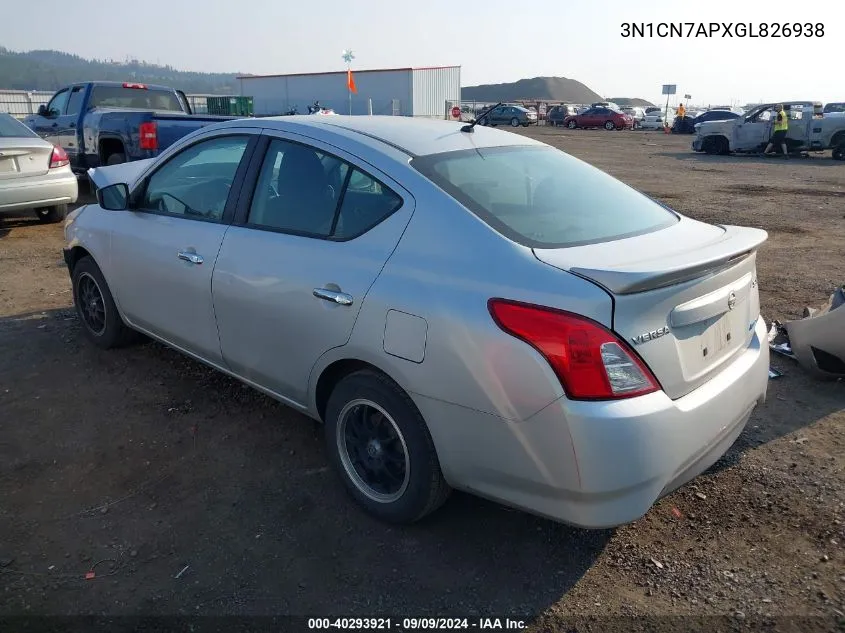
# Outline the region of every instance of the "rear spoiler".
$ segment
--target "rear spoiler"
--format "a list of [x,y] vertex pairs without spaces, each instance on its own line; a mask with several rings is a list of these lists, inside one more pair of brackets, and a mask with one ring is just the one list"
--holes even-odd
[[[573,267],[569,269],[570,272],[595,282],[617,295],[632,294],[674,285],[717,273],[733,266],[753,254],[768,237],[767,232],[761,229],[723,225],[717,225],[725,231],[721,239],[691,252],[684,252],[671,255],[661,260],[658,270],[639,270],[636,263],[610,270]],[[649,260],[650,268],[655,266],[653,260]]]

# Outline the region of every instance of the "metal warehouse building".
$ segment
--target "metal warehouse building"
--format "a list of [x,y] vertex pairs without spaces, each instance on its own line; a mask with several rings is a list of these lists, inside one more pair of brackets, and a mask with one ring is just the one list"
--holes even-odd
[[[352,70],[357,93],[352,94],[351,113],[357,115],[371,114],[444,118],[446,101],[460,101],[460,66],[439,67],[360,70]],[[238,77],[241,95],[254,97],[254,112],[256,116],[285,114],[295,106],[300,114],[306,114],[308,106],[318,100],[323,107],[331,108],[339,114],[350,114],[350,106],[346,71],[335,72]]]

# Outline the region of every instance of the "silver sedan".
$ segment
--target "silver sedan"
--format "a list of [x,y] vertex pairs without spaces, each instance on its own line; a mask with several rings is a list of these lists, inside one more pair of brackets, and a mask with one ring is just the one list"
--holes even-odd
[[352,497],[377,517],[394,522],[413,522],[438,508],[455,488],[578,526],[602,528],[636,520],[658,499],[707,469],[733,444],[768,388],[768,347],[759,308],[756,254],[767,233],[757,229],[705,224],[683,216],[600,171],[552,147],[517,134],[459,123],[398,117],[291,117],[221,122],[191,134],[154,159],[91,171],[99,202],[72,213],[67,220],[65,258],[71,274],[76,307],[88,339],[105,349],[127,344],[139,331],[230,375],[324,423],[328,455]]
[[78,182],[69,165],[68,157],[64,150],[38,137],[34,132],[7,113],[0,113],[0,213],[33,210],[41,222],[59,222],[64,219],[68,205],[76,202],[78,195]]

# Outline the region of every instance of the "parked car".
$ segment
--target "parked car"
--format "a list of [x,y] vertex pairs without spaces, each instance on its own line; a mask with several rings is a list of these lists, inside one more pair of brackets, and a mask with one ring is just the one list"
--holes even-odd
[[76,202],[78,195],[78,185],[76,177],[70,169],[68,158],[63,149],[40,138],[29,128],[7,113],[0,113],[0,213],[27,211],[32,210],[40,221],[47,223],[62,221],[65,217],[68,205]]
[[[772,136],[776,103],[762,104],[745,115],[730,120],[708,121],[697,126],[696,135],[692,143],[693,151],[713,154],[744,153],[757,153],[763,151]],[[845,160],[845,117],[816,118],[814,114],[822,109],[820,102],[806,101],[782,102],[789,117],[789,126],[786,137],[787,150],[791,153],[820,152],[831,148],[834,159]]]
[[44,139],[63,148],[67,154],[73,171],[83,175],[89,168],[154,157],[177,140],[203,126],[235,117],[194,115],[183,92],[166,87],[136,83],[102,82],[86,82],[59,89],[46,105],[40,107],[38,114],[27,117],[24,123]]
[[649,106],[644,109],[646,110],[645,111],[646,115],[652,114],[656,112],[662,112],[663,108],[656,106]]
[[635,128],[640,127],[646,116],[644,108],[635,106],[626,106],[621,108],[621,111],[628,115],[632,117],[633,121],[633,127]]
[[620,111],[609,108],[601,107],[593,107],[580,114],[570,115],[564,119],[564,125],[570,129],[583,128],[593,128],[602,127],[608,130],[614,130],[629,129],[633,127],[634,120],[631,116]]
[[638,519],[654,502],[713,465],[741,433],[753,408],[766,397],[769,363],[766,326],[760,314],[755,254],[767,235],[760,229],[710,225],[685,217],[584,162],[533,139],[479,126],[460,133],[464,123],[390,117],[291,117],[218,123],[185,137],[155,159],[92,170],[99,202],[69,214],[64,254],[84,335],[103,349],[125,344],[137,330],[239,379],[323,423],[328,456],[354,500],[384,521],[411,522],[437,509],[453,487],[584,528],[605,528]]
[[557,126],[563,125],[564,120],[568,117],[576,115],[577,111],[575,107],[571,105],[556,105],[548,110],[546,118],[550,125]]
[[522,126],[527,127],[532,124],[537,124],[537,113],[518,105],[502,105],[497,107],[482,117],[479,123],[483,126],[509,125],[513,127],[517,127]]
[[647,113],[645,118],[640,127],[645,130],[657,130],[662,129],[666,126],[672,127],[675,117],[674,111],[670,110],[668,113],[664,114],[663,110],[658,109]]
[[729,110],[710,110],[702,112],[694,112],[689,115],[682,117],[675,117],[672,128],[672,133],[681,134],[694,134],[697,125],[706,121],[710,121],[731,120],[739,117],[741,115]]

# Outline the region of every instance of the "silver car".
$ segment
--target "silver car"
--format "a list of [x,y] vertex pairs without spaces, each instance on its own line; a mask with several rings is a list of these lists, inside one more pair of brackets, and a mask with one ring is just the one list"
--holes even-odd
[[323,422],[329,457],[352,496],[370,512],[390,522],[411,522],[439,508],[453,487],[574,525],[604,529],[640,518],[656,500],[708,468],[732,445],[768,388],[768,346],[759,309],[756,252],[767,236],[763,230],[705,224],[681,215],[585,163],[540,142],[513,133],[460,123],[397,117],[286,117],[216,123],[185,137],[155,159],[92,170],[99,202],[73,212],[66,221],[66,255],[76,306],[86,337],[105,349],[125,344],[141,331]]
[[30,129],[7,113],[0,113],[0,213],[34,210],[39,220],[43,222],[60,222],[66,215],[67,205],[76,202],[78,195],[77,177],[72,173],[67,155],[63,149],[40,138]]

